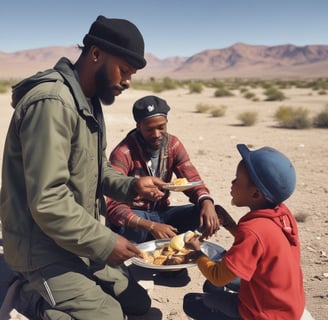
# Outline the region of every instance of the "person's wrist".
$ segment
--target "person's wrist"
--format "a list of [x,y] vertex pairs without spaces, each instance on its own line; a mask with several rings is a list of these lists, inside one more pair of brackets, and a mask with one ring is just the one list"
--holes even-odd
[[138,178],[136,178],[132,179],[132,180],[129,187],[129,192],[132,196],[132,198],[136,198],[134,197],[138,196],[138,192],[137,187]]
[[153,232],[155,226],[155,222],[154,221],[150,221],[152,222],[150,223],[148,228],[148,232],[151,233]]
[[208,202],[207,201],[212,203],[213,205],[214,203],[214,202],[213,198],[208,195],[201,197],[198,201],[198,205],[201,206],[202,206],[204,201]]
[[201,257],[205,255],[200,249],[195,251],[194,250],[193,255],[194,259],[197,260]]

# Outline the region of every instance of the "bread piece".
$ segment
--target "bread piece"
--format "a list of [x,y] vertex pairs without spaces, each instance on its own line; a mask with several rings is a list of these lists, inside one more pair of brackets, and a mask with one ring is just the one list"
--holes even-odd
[[175,179],[171,182],[175,185],[184,185],[188,184],[188,180],[185,178],[178,178],[176,179]]
[[191,231],[187,231],[185,234],[184,240],[186,244],[187,243],[192,239],[192,238],[197,236],[197,234],[195,232]]
[[154,258],[152,254],[143,250],[141,250],[141,258],[147,263],[153,264],[152,263],[154,262]]
[[154,257],[153,264],[156,265],[161,265],[165,264],[165,263],[168,258],[168,256],[160,255],[156,257]]

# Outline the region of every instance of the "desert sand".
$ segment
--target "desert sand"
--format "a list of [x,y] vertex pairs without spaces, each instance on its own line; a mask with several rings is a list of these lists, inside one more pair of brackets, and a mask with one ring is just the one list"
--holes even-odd
[[[295,193],[286,202],[298,220],[302,254],[302,264],[307,301],[306,306],[316,320],[326,319],[328,311],[328,266],[327,247],[328,203],[327,199],[328,189],[328,164],[327,129],[290,130],[278,128],[273,116],[277,108],[282,105],[308,108],[311,116],[320,112],[327,103],[327,97],[313,92],[309,89],[298,89],[294,88],[283,90],[288,99],[282,102],[266,102],[260,88],[252,90],[260,100],[256,102],[250,101],[242,97],[239,91],[231,98],[215,98],[213,89],[206,89],[200,94],[190,94],[187,88],[163,92],[158,95],[165,99],[171,107],[169,115],[168,131],[178,136],[186,146],[192,161],[196,166],[217,203],[223,206],[238,220],[248,209],[244,208],[235,208],[230,203],[230,186],[235,174],[236,165],[241,160],[235,144],[244,143],[253,148],[259,148],[263,146],[270,146],[278,149],[287,155],[294,164],[297,172],[297,184]],[[129,317],[130,320],[142,319],[147,320],[183,320],[189,318],[183,313],[182,306],[183,295],[189,292],[200,292],[204,279],[196,267],[188,268],[188,276],[168,279],[150,269],[144,269],[128,263],[137,279],[147,288],[152,299],[152,309],[149,314],[142,317]],[[108,153],[135,125],[131,112],[133,101],[152,92],[130,90],[118,97],[115,104],[104,108],[107,129]],[[2,155],[6,131],[12,111],[10,104],[10,93],[0,95],[0,151]],[[208,113],[195,113],[197,103],[204,103],[219,107],[223,105],[227,107],[224,117],[214,118]],[[254,111],[258,113],[258,121],[254,126],[248,127],[241,126],[237,116],[242,111]],[[209,240],[227,248],[232,244],[232,238],[223,228]],[[172,204],[181,204],[189,202],[183,193],[173,192],[171,198]],[[19,319],[19,315],[14,318]]]

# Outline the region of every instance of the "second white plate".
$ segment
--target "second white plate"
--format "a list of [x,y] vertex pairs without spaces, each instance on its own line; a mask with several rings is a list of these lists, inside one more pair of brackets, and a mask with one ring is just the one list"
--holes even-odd
[[188,182],[187,184],[181,185],[167,184],[162,187],[164,189],[172,191],[184,191],[199,185],[203,184],[203,181],[201,180],[197,180],[199,181]]

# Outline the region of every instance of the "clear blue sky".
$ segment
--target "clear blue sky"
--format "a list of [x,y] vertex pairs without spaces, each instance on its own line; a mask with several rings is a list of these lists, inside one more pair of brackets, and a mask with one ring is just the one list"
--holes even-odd
[[114,18],[125,18],[135,23],[144,35],[146,51],[162,58],[173,56],[190,56],[206,49],[221,49],[239,42],[256,45],[268,45],[293,44],[301,46],[311,44],[328,44],[328,0],[202,0],[198,1],[190,0],[85,0],[4,0],[0,6],[0,51],[9,52],[51,46],[67,46],[82,44],[83,37],[88,31],[91,24],[99,14]]

